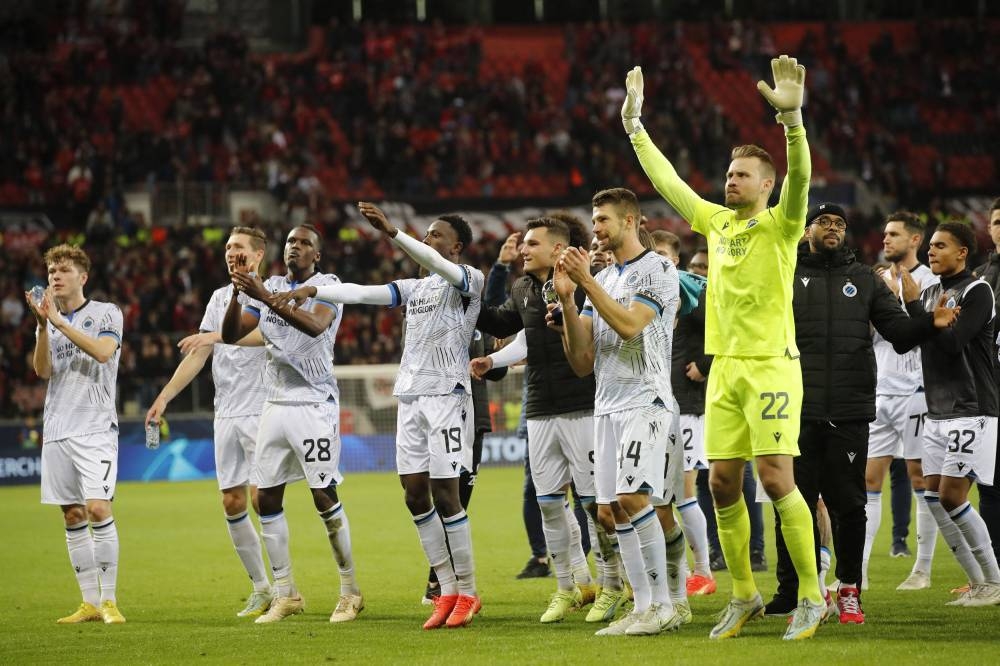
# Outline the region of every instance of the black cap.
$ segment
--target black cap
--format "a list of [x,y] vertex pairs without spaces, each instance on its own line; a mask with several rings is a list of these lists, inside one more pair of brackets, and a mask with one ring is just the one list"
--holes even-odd
[[816,205],[809,209],[806,219],[806,225],[811,224],[814,220],[822,215],[828,214],[838,216],[847,221],[847,214],[844,208],[836,203],[825,202]]

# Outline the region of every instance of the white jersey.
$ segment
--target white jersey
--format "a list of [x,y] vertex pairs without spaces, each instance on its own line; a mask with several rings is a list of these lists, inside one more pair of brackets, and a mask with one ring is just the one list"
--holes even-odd
[[[333,369],[335,336],[342,318],[341,305],[317,299],[307,299],[301,307],[309,310],[315,301],[335,310],[335,316],[329,327],[318,336],[314,338],[295,328],[259,301],[251,300],[244,308],[259,317],[259,329],[265,341],[266,357],[264,378],[267,402],[293,404],[326,402],[331,399],[339,400],[339,392]],[[331,274],[315,273],[303,283],[291,282],[283,275],[270,277],[264,284],[265,289],[273,293],[289,291],[301,285],[321,286],[341,283],[339,278]]]
[[402,305],[406,307],[406,339],[393,392],[395,396],[425,396],[449,394],[456,390],[471,392],[469,369],[469,346],[481,306],[481,293],[485,280],[482,272],[468,265],[459,265],[465,275],[462,288],[455,287],[437,273],[418,279],[402,279],[389,284],[393,307]]
[[669,408],[674,400],[670,383],[672,332],[679,299],[679,277],[673,263],[648,250],[623,266],[611,265],[594,276],[598,283],[613,299],[627,309],[634,300],[653,308],[655,316],[642,332],[630,340],[623,340],[593,306],[589,298],[585,302],[581,315],[593,317],[595,393],[595,417],[646,406],[659,399]]
[[108,361],[102,364],[87,354],[48,322],[52,373],[48,383],[44,408],[43,443],[108,431],[117,426],[116,399],[116,387],[123,329],[123,314],[117,305],[88,299],[80,308],[64,316],[70,326],[92,338],[111,336],[117,341],[117,347]]
[[[923,384],[921,354],[919,346],[904,354],[899,354],[894,351],[892,344],[875,331],[873,335],[873,346],[876,358],[877,370],[877,378],[876,395],[911,395]],[[910,273],[920,287],[921,292],[929,286],[938,283],[939,279],[927,266],[920,264]],[[900,308],[906,309],[900,301]]]
[[[260,415],[266,393],[263,375],[266,351],[263,347],[246,347],[216,343],[213,349],[212,375],[215,387],[214,409],[216,417],[235,417]],[[213,292],[199,327],[202,332],[221,332],[223,319],[233,293],[232,285],[226,285]],[[237,299],[245,306],[249,300],[245,294],[240,293]]]

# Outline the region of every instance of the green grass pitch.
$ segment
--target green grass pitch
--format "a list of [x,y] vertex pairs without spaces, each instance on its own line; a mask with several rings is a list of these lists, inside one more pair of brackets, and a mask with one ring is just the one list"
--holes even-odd
[[[324,531],[301,482],[286,491],[294,575],[306,603],[306,614],[266,627],[234,617],[250,588],[224,528],[220,498],[214,483],[120,483],[115,513],[121,537],[120,607],[129,622],[116,627],[97,623],[58,627],[53,620],[73,610],[80,598],[68,561],[58,509],[38,504],[37,487],[0,488],[4,512],[0,561],[6,581],[0,636],[0,663],[86,663],[90,664],[191,663],[263,664],[271,663],[586,664],[628,663],[727,664],[849,664],[990,663],[1000,655],[1000,608],[945,608],[949,589],[964,581],[944,543],[939,541],[931,591],[901,593],[893,590],[909,571],[912,559],[889,559],[889,501],[872,564],[872,589],[863,595],[868,624],[861,626],[825,625],[813,640],[791,645],[780,640],[786,621],[770,618],[749,624],[739,639],[710,643],[708,633],[731,588],[727,574],[719,574],[719,593],[693,599],[694,622],[677,633],[648,638],[596,638],[580,612],[558,625],[542,626],[538,622],[555,580],[514,580],[529,554],[521,522],[519,468],[483,468],[473,499],[471,512],[478,582],[485,608],[468,629],[425,632],[420,627],[429,610],[419,604],[427,568],[394,474],[358,474],[349,476],[341,492],[351,523],[357,573],[368,606],[356,622],[332,626],[327,619],[337,600],[338,578]],[[773,591],[773,542],[767,506],[770,572],[756,575],[765,600]]]

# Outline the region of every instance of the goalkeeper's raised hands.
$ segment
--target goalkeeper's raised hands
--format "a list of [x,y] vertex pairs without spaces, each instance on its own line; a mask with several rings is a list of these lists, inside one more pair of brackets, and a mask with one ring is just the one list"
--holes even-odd
[[637,66],[627,73],[625,86],[626,93],[621,112],[623,125],[627,133],[631,135],[643,128],[640,119],[642,109],[644,82],[641,67]]
[[773,108],[777,110],[776,121],[788,127],[802,124],[801,106],[803,102],[804,92],[805,68],[797,63],[797,60],[786,55],[771,60],[774,83],[774,88],[769,87],[765,81],[758,81],[757,86],[759,91]]

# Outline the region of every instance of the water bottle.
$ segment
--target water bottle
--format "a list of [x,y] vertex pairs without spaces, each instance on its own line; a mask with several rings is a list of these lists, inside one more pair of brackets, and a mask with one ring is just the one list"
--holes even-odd
[[147,448],[152,450],[158,448],[160,443],[160,427],[159,423],[152,422],[145,426],[145,443]]
[[44,297],[45,292],[45,288],[40,285],[36,285],[31,288],[30,293],[30,297],[32,301],[36,306],[40,306]]

